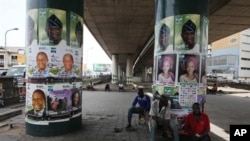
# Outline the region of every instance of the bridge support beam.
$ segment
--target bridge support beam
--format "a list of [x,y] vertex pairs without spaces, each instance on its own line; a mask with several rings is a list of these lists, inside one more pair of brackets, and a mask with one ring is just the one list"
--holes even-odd
[[126,84],[132,84],[133,79],[132,70],[133,69],[132,66],[133,68],[132,63],[132,55],[127,55],[126,70]]
[[113,54],[112,57],[112,82],[110,83],[115,84],[118,82],[118,61],[117,63],[118,59],[118,56],[115,54]]
[[[156,5],[155,36],[154,63],[153,92],[157,91],[161,94],[168,94],[172,98],[178,100],[183,109],[191,110],[192,104],[195,102],[201,102],[206,93],[206,81],[202,81],[204,76],[206,76],[206,63],[208,40],[208,0],[194,0],[190,1],[180,0],[156,0]],[[190,69],[191,65],[193,69]],[[180,96],[174,96],[178,94]]]
[[82,67],[83,49],[82,45],[83,35],[83,0],[76,0],[72,1],[64,0],[27,0],[26,9],[27,20],[26,25],[27,29],[26,42],[26,83],[26,96],[25,115],[26,133],[33,136],[55,136],[69,133],[70,132],[81,129],[82,125],[82,73]]

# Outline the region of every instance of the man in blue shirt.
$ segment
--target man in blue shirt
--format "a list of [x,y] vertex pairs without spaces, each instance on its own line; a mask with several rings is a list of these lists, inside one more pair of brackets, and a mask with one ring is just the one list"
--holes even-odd
[[[126,127],[127,131],[128,130],[132,129],[131,123],[132,119],[133,112],[134,113],[142,115],[145,115],[145,113],[149,112],[150,108],[150,97],[146,95],[144,95],[143,89],[139,88],[141,89],[139,89],[137,94],[138,94],[134,99],[133,104],[132,102],[132,106],[128,111],[128,125]],[[139,105],[139,107],[136,107],[137,102]]]

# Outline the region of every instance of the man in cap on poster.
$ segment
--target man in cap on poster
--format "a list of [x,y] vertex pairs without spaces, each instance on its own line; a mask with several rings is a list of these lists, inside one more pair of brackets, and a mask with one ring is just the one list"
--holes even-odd
[[27,23],[27,46],[32,46],[30,47],[37,46],[37,41],[34,37],[34,31],[35,33],[34,29],[35,25],[34,20],[30,17],[32,16],[28,16]]
[[53,14],[54,15],[52,15],[47,19],[46,24],[45,31],[48,37],[48,40],[43,41],[41,44],[44,45],[61,46],[63,47],[66,46],[66,41],[62,39],[62,30],[63,26],[61,21],[60,20],[57,16]]
[[183,25],[182,30],[181,37],[182,37],[184,44],[177,48],[181,50],[186,50],[188,52],[192,53],[196,52],[194,53],[199,53],[200,48],[198,44],[196,44],[196,26],[193,21],[189,20]]
[[170,33],[170,29],[166,24],[162,24],[161,28],[160,28],[158,40],[159,42],[159,47],[157,47],[157,54],[165,54],[173,51],[173,45],[169,43]]
[[79,21],[76,25],[75,32],[77,44],[77,47],[81,48],[82,47],[83,39],[83,27],[81,22]]

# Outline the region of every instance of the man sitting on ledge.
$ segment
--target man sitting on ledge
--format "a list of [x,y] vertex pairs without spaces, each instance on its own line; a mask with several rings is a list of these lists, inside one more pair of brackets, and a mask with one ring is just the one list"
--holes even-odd
[[169,96],[163,95],[161,95],[159,99],[155,99],[152,103],[151,108],[149,114],[151,117],[149,121],[150,139],[150,141],[155,141],[156,131],[160,128],[163,133],[163,135],[169,137],[169,138],[173,138],[172,133],[173,131],[170,125],[170,114],[171,102],[168,97]]
[[[129,131],[134,131],[135,129],[131,126],[132,116],[135,113],[140,115],[144,115],[145,116],[148,112],[150,109],[150,103],[151,105],[150,97],[144,94],[144,93],[143,89],[138,89],[138,93],[136,94],[138,94],[134,99],[132,103],[132,107],[128,110],[128,125],[126,126],[126,130]],[[136,107],[137,104],[139,104],[139,107]]]
[[208,133],[209,133],[210,129],[210,123],[208,115],[200,111],[200,104],[198,103],[194,103],[192,107],[193,111],[193,112],[187,115],[185,122],[184,129],[189,133],[187,134],[191,135],[191,141],[210,141],[210,137]]
[[118,86],[119,93],[120,91],[124,91],[124,88],[123,83],[119,83]]
[[91,80],[87,86],[87,90],[92,90],[93,91],[94,90],[93,83]]

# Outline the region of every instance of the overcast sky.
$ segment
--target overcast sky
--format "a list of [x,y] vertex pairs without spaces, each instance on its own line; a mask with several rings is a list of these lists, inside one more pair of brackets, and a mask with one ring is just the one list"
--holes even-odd
[[[7,32],[6,41],[7,46],[24,47],[25,45],[25,25],[26,5],[26,0],[0,0],[0,46],[4,47],[5,43],[5,34],[7,30],[15,28],[17,28],[20,30],[15,30]],[[95,40],[88,30],[84,26],[84,50],[86,50],[84,54],[84,64],[86,60],[91,64],[96,63],[111,63],[111,61],[100,46]]]

